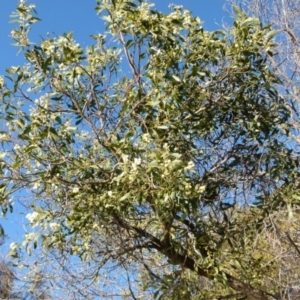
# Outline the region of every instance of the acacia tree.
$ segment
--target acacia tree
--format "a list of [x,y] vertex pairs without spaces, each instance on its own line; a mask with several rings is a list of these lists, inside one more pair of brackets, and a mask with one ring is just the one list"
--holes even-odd
[[[97,1],[97,11],[106,22],[107,33],[93,36],[95,43],[83,50],[74,40],[71,33],[43,39],[40,44],[32,43],[28,37],[31,24],[37,22],[33,5],[19,4],[15,17],[20,26],[11,33],[27,62],[23,66],[7,68],[7,80],[1,80],[2,153],[1,158],[1,195],[4,213],[9,205],[8,197],[18,191],[28,194],[32,211],[27,217],[36,230],[26,235],[23,245],[30,252],[33,247],[64,262],[70,257],[75,256],[92,264],[91,279],[104,275],[102,269],[107,267],[123,269],[128,285],[124,298],[135,298],[141,288],[161,299],[223,298],[246,299],[277,299],[280,291],[277,285],[263,285],[269,269],[251,250],[265,216],[284,204],[286,192],[298,175],[298,163],[284,143],[288,133],[287,121],[290,113],[275,87],[280,82],[274,70],[268,63],[267,56],[272,55],[274,31],[262,26],[258,19],[250,18],[236,8],[236,19],[230,32],[207,32],[202,28],[200,20],[178,6],[174,6],[168,15],[152,9],[152,5],[144,1]],[[250,216],[243,213],[243,208],[254,205]],[[19,245],[13,244],[11,253],[17,257]],[[77,292],[84,293],[84,287]]]

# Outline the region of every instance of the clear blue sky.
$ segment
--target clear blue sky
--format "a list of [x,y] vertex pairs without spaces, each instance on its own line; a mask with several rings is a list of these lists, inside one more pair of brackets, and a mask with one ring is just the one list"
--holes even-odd
[[[96,4],[96,0],[27,0],[27,3],[35,3],[38,15],[43,21],[33,25],[33,30],[30,37],[35,41],[39,41],[41,37],[45,37],[47,33],[59,35],[65,32],[73,31],[75,40],[83,46],[91,44],[92,40],[89,36],[96,33],[103,32],[104,29],[103,22],[96,14],[94,9]],[[204,28],[207,30],[215,30],[220,28],[223,21],[231,22],[230,18],[223,8],[226,0],[151,0],[156,4],[156,8],[167,13],[169,3],[181,5],[190,10],[204,22]],[[16,28],[16,24],[9,23],[9,16],[14,10],[19,0],[0,0],[0,39],[1,43],[0,70],[0,75],[3,75],[5,68],[22,64],[24,61],[21,53],[17,55],[17,48],[12,46],[12,41],[9,36],[12,29]],[[22,211],[27,214],[17,203],[15,206],[15,214],[9,215],[7,220],[0,220],[0,223],[11,238],[7,242],[20,241],[24,232],[22,225],[25,218],[24,214],[17,214]]]
[[[27,3],[35,3],[38,15],[43,21],[34,25],[31,36],[36,42],[40,36],[45,36],[47,32],[59,35],[65,32],[73,31],[75,39],[84,46],[88,44],[92,41],[88,35],[103,31],[103,23],[96,14],[94,10],[96,0],[27,0]],[[152,0],[156,5],[157,9],[167,12],[169,3],[173,3],[181,5],[190,10],[202,20],[203,20],[205,29],[212,30],[219,28],[221,24],[224,18],[228,20],[228,16],[223,9],[225,2],[224,0]],[[17,25],[9,23],[9,16],[14,10],[19,0],[0,0],[1,7],[0,14],[0,36],[1,46],[0,69],[0,74],[3,74],[3,69],[12,65],[16,65],[22,62],[22,54],[17,55],[17,49],[11,46],[12,41],[9,37],[11,31]]]

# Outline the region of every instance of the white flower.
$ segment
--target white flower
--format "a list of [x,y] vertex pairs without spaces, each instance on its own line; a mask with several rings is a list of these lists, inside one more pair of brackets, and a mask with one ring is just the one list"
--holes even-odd
[[28,233],[30,234],[25,234],[25,239],[28,240],[33,240],[36,236],[36,234],[34,233]]
[[204,185],[199,185],[199,184],[195,186],[196,193],[197,192],[201,194],[204,193],[205,189],[206,191],[206,186]]
[[5,133],[4,134],[0,134],[0,140],[5,141],[10,141],[10,140],[9,136]]
[[58,69],[63,70],[67,67],[62,63],[58,65]]
[[59,229],[60,228],[60,224],[54,223],[50,223],[49,225],[52,231],[53,229],[54,231]]
[[141,165],[141,158],[134,158],[134,165]]
[[147,132],[146,134],[143,134],[142,137],[141,137],[144,142],[149,143],[150,141],[150,136]]
[[65,129],[65,131],[71,132],[76,130],[78,128],[74,126],[66,126]]
[[194,170],[194,168],[195,166],[193,161],[190,161],[186,167],[184,169],[188,171],[189,170]]
[[36,182],[36,184],[35,182],[32,188],[32,190],[38,190],[40,186],[40,182]]
[[127,163],[128,161],[129,156],[124,154],[122,154],[122,158],[124,163]]
[[10,245],[10,249],[13,250],[15,250],[18,246],[18,244],[14,242],[13,241]]
[[89,243],[85,242],[87,243],[84,243],[84,246],[86,250],[89,250],[91,248],[89,244]]
[[1,88],[4,84],[4,80],[3,76],[0,76],[0,86]]
[[17,143],[14,147],[15,152],[16,151],[20,149],[21,149],[20,145],[18,144]]
[[26,215],[26,218],[31,222],[29,223],[34,223],[38,217],[38,213],[36,212],[32,212],[34,213],[30,213]]
[[99,228],[98,224],[93,224],[92,228],[93,226],[93,229],[99,229]]
[[72,189],[73,194],[74,193],[78,193],[79,189],[80,188],[76,187]]

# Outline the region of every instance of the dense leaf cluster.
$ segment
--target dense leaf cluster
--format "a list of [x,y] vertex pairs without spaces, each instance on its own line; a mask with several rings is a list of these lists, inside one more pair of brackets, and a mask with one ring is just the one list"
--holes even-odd
[[[170,14],[163,14],[153,9],[147,1],[99,1],[96,9],[106,22],[107,34],[93,36],[95,43],[85,49],[75,42],[71,33],[58,37],[43,39],[40,44],[32,44],[28,38],[29,24],[39,21],[33,14],[33,7],[22,3],[18,6],[16,16],[20,26],[12,35],[27,61],[23,66],[7,69],[7,79],[1,81],[1,175],[1,195],[4,213],[10,204],[6,197],[21,189],[31,196],[29,222],[38,229],[26,235],[23,245],[28,249],[39,247],[65,255],[76,255],[101,267],[111,263],[128,268],[139,266],[143,287],[162,299],[205,299],[232,294],[244,299],[267,299],[279,292],[276,286],[264,288],[264,276],[269,270],[259,256],[252,255],[252,247],[263,220],[268,213],[284,204],[284,196],[298,173],[298,164],[287,145],[289,112],[275,87],[281,83],[267,61],[267,56],[273,54],[273,31],[236,9],[236,18],[231,31],[206,32],[202,27],[200,20],[178,6],[174,6]],[[18,247],[13,245],[11,254],[18,255]]]

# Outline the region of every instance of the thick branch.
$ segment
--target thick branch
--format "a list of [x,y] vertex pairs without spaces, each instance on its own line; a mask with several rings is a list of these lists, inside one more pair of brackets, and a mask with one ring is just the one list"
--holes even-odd
[[[212,280],[212,272],[203,268],[199,267],[191,257],[177,253],[171,246],[167,246],[157,238],[143,229],[133,226],[129,224],[125,221],[115,214],[114,217],[114,221],[120,226],[127,230],[132,230],[137,233],[141,237],[149,239],[152,243],[154,248],[163,254],[171,260],[179,264],[183,267],[191,270],[195,272],[199,275],[207,278]],[[267,300],[271,299],[263,292],[258,290],[243,282],[231,275],[225,272],[226,279],[230,287],[248,299],[253,300]],[[270,296],[275,299],[271,294]]]

